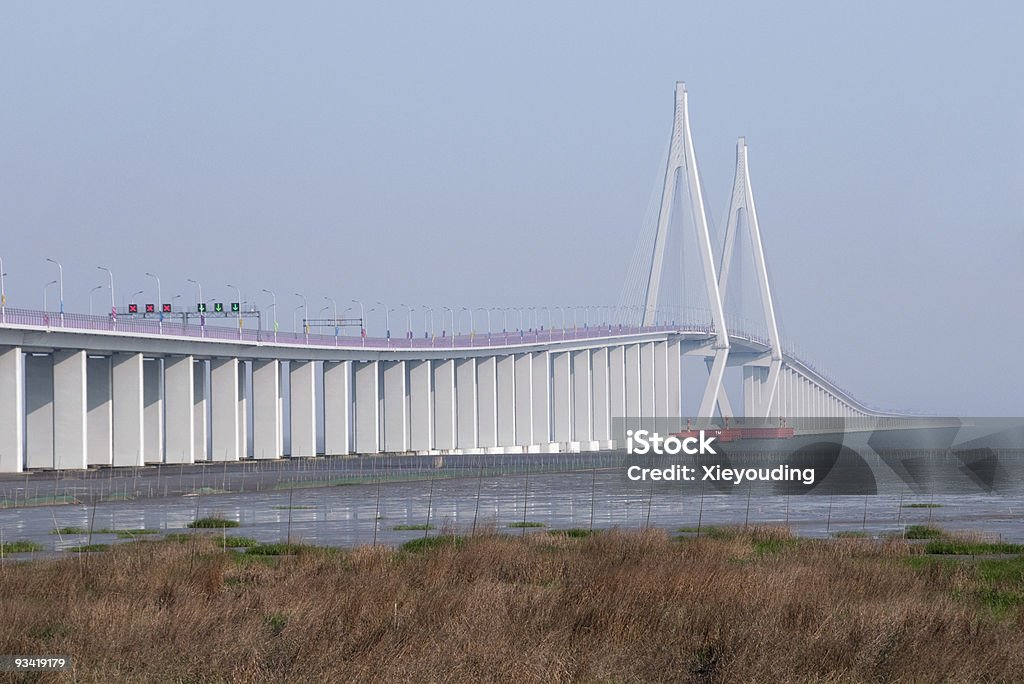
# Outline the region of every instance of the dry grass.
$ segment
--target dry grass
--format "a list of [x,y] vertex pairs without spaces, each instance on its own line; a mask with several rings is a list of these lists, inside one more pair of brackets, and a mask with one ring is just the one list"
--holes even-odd
[[[783,530],[766,528],[677,541],[661,531],[603,533],[579,537],[542,532],[508,536],[491,534],[412,552],[366,547],[344,552],[297,546],[285,557],[221,552],[218,536],[185,543],[146,541],[119,545],[105,554],[0,566],[0,653],[73,654],[77,681],[270,682],[346,681],[691,682],[816,681],[1012,681],[1024,671],[1024,620],[1018,605],[997,613],[974,593],[984,579],[976,565],[948,560],[933,563],[905,540],[794,540]],[[991,581],[1024,584],[1019,571],[1007,565]]]

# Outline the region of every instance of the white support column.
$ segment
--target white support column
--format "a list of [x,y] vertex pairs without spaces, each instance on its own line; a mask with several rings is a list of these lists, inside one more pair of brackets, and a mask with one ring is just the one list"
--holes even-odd
[[188,356],[170,357],[164,358],[164,393],[166,429],[166,441],[165,462],[178,464],[195,462],[194,405],[194,357]]
[[113,464],[113,428],[111,358],[107,356],[87,357],[87,435],[88,439],[87,458],[89,465],[104,465],[108,466]]
[[663,342],[657,342],[653,344],[653,381],[654,399],[652,415],[657,418],[664,418],[668,416],[669,394],[668,341]]
[[477,403],[476,358],[456,359],[455,381],[456,385],[457,409],[457,448],[464,450],[474,450],[479,448],[478,434]]
[[290,383],[290,443],[289,456],[294,457],[309,457],[316,456],[315,363],[311,361],[291,361],[289,373]]
[[26,390],[25,394],[26,428],[26,466],[30,469],[54,467],[53,418],[53,377],[52,358],[46,354],[37,356],[29,354],[25,359]]
[[240,457],[239,436],[240,432],[239,409],[239,364],[237,358],[218,358],[210,360],[211,374],[210,380],[212,453],[212,461],[237,461]]
[[196,360],[193,369],[193,418],[194,440],[194,460],[199,461],[209,461],[208,446],[208,421],[207,412],[209,392],[207,386],[207,364],[205,360]]
[[431,360],[406,361],[408,369],[409,393],[409,423],[410,427],[409,444],[411,450],[424,452],[434,449],[433,420],[433,403],[431,393],[432,367]]
[[630,419],[626,423],[632,428],[636,428],[641,415],[641,356],[640,345],[632,344],[625,347],[625,386],[626,392],[625,399],[626,417]]
[[680,418],[682,409],[681,400],[681,351],[679,339],[677,338],[670,341],[667,348],[667,365],[668,401],[666,415],[672,418]]
[[279,360],[253,360],[252,365],[253,440],[253,455],[255,459],[277,459],[283,455],[283,394],[281,384],[281,370]]
[[523,447],[528,447],[535,444],[533,433],[533,362],[532,353],[528,352],[514,355],[514,444]]
[[238,401],[237,405],[239,434],[238,432],[239,458],[244,459],[249,457],[248,440],[248,394],[247,389],[248,381],[246,369],[248,363],[243,360],[238,360]]
[[590,451],[597,448],[593,435],[592,376],[589,349],[583,349],[572,352],[572,363],[573,441],[579,443],[579,448]]
[[351,453],[351,383],[351,365],[349,361],[334,362],[324,361],[323,366],[324,419],[325,454],[330,455],[342,455]]
[[85,351],[58,351],[53,353],[53,369],[54,415],[53,430],[54,452],[54,468],[61,470],[87,468],[88,423],[87,418],[87,356]]
[[517,443],[516,436],[516,394],[515,357],[511,355],[506,355],[497,358],[496,378],[497,384],[496,390],[497,396],[497,445],[504,448],[514,447]]
[[24,359],[21,347],[7,347],[0,350],[0,473],[15,473],[23,471],[23,422],[24,400]]
[[742,391],[743,413],[744,417],[748,419],[756,417],[757,413],[756,409],[759,400],[758,393],[759,386],[758,379],[758,373],[759,369],[753,366],[746,365],[742,367]]
[[602,347],[591,351],[592,393],[593,439],[598,442],[598,448],[609,448],[611,437],[610,405],[609,396],[609,351],[607,347]]
[[117,353],[112,356],[113,466],[144,466],[144,431],[145,427],[143,397],[144,388],[143,375],[143,358],[141,353]]
[[383,362],[384,420],[384,452],[405,452],[409,450],[407,403],[407,387],[406,368],[404,360]]
[[547,448],[552,442],[551,393],[551,354],[547,351],[533,352],[532,359],[532,421],[533,443]]
[[163,419],[164,407],[161,389],[162,359],[144,359],[143,368],[144,438],[144,462],[149,463],[162,463],[164,459],[164,424]]
[[[655,418],[655,369],[654,356],[655,344],[651,342],[640,345],[640,368],[641,372],[640,381],[640,416],[645,419]],[[645,421],[645,425],[650,425],[650,421]]]
[[564,445],[573,442],[572,433],[572,388],[571,357],[569,352],[554,352],[552,356],[553,379],[552,388],[552,404],[554,441]]
[[497,423],[497,399],[496,356],[478,358],[477,363],[478,434],[479,446],[485,448],[492,448],[498,446]]
[[[609,349],[609,414],[613,424],[616,418],[622,419],[629,415],[627,411],[626,347],[616,346]],[[621,439],[623,435],[612,434],[610,439]]]
[[435,448],[443,450],[452,450],[456,448],[456,404],[455,381],[455,361],[451,359],[440,359],[435,361],[433,365],[434,409],[434,442]]
[[380,452],[380,377],[377,360],[367,362],[353,362],[353,370],[355,389],[354,413],[355,421],[355,451],[359,454],[374,454]]

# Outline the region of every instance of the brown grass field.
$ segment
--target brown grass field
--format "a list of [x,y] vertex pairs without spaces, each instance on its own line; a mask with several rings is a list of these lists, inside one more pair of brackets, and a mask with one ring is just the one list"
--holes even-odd
[[799,540],[778,528],[720,531],[701,538],[673,538],[663,531],[611,531],[578,538],[541,531],[465,538],[438,536],[418,550],[263,548],[280,556],[224,550],[220,533],[191,540],[133,541],[105,552],[0,565],[0,654],[73,655],[75,674],[1,675],[26,681],[127,682],[303,682],[326,681],[464,682],[493,681],[537,682],[1024,681],[1024,557],[1011,553],[992,557],[928,556],[923,547],[903,540]]

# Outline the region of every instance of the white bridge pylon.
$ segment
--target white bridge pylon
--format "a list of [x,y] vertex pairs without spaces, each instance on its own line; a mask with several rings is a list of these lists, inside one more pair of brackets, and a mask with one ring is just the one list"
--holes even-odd
[[714,343],[707,349],[709,376],[698,410],[698,417],[706,421],[713,417],[716,407],[723,418],[734,415],[722,383],[729,358],[730,344],[724,311],[725,293],[736,247],[736,237],[743,219],[751,242],[764,318],[768,330],[770,353],[751,364],[759,374],[761,368],[767,367],[766,386],[746,412],[747,417],[768,418],[777,405],[776,396],[783,359],[759,226],[750,181],[745,138],[740,138],[737,145],[736,166],[721,262],[716,270],[705,204],[690,127],[686,86],[683,82],[676,82],[672,138],[663,181],[656,234],[645,296],[643,325],[654,325],[677,184],[681,173],[685,175],[692,221],[695,228],[706,292],[715,333]]

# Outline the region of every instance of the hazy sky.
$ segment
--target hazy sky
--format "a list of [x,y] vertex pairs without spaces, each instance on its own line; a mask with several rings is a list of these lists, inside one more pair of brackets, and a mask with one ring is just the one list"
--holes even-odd
[[302,291],[317,310],[324,298],[455,305],[615,304],[671,126],[673,83],[688,82],[695,142],[711,210],[722,211],[731,182],[735,137],[748,136],[755,194],[785,335],[861,397],[873,404],[937,412],[1020,415],[1024,410],[1024,372],[1017,357],[1024,346],[1024,47],[1020,3],[789,3],[784,10],[761,3],[504,3],[401,3],[126,2],[8,3],[0,11],[0,239],[10,306],[40,307],[43,284],[57,276],[46,256],[64,261],[67,308],[87,311],[89,289],[105,280],[96,265],[112,267],[119,296],[153,286],[145,270],[162,276],[165,301],[178,292],[193,301],[189,277],[202,281],[207,298],[231,299],[228,281],[265,306],[264,287],[277,291],[283,329]]

